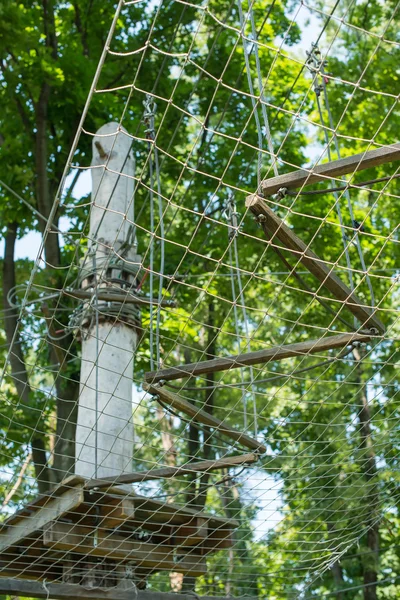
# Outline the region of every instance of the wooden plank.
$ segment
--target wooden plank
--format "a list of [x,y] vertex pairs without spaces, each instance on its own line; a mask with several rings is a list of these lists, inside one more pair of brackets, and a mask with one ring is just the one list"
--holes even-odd
[[183,412],[196,421],[213,428],[231,438],[239,442],[250,449],[256,450],[260,453],[266,453],[266,447],[255,439],[250,437],[243,433],[233,429],[215,417],[185,400],[176,394],[168,391],[162,387],[157,387],[144,383],[143,388],[151,394],[159,396],[161,400],[171,406],[175,409]]
[[284,248],[292,252],[297,258],[337,299],[346,304],[346,306],[356,317],[362,323],[363,327],[374,328],[380,333],[385,333],[385,328],[374,310],[364,304],[333,271],[333,267],[327,264],[314,253],[307,246],[269,207],[263,199],[255,194],[247,198],[246,205],[257,217],[262,217],[261,225],[268,239],[275,236],[282,244]]
[[77,475],[73,475],[68,477],[47,493],[39,495],[9,517],[0,526],[0,531],[12,524],[14,524],[22,518],[27,516],[31,516],[33,511],[35,511],[42,506],[52,498],[58,497],[64,493],[65,491],[84,483],[85,479]]
[[[0,593],[13,596],[43,598],[48,599],[49,597],[59,600],[72,600],[70,598],[86,600],[132,600],[133,597],[136,600],[193,600],[194,596],[193,593],[184,593],[162,592],[147,590],[135,590],[130,584],[129,580],[126,580],[127,589],[124,590],[118,587],[110,588],[99,588],[91,589],[75,584],[68,584],[52,583],[46,582],[45,587],[41,581],[27,580],[21,580],[4,577],[0,579]],[[199,596],[199,600],[228,600],[228,597],[218,596]],[[256,596],[240,596],[240,600],[256,600]],[[229,598],[229,600],[235,600],[234,596]]]
[[213,373],[260,364],[264,364],[273,361],[286,359],[292,357],[308,355],[326,351],[332,349],[342,348],[355,341],[369,341],[370,337],[364,334],[350,333],[344,333],[333,336],[329,336],[314,340],[281,346],[277,346],[263,350],[235,355],[187,364],[158,371],[145,373],[145,380],[150,383],[157,383],[161,381],[167,381],[209,373]]
[[205,472],[246,464],[250,464],[256,462],[258,458],[257,454],[250,453],[245,455],[226,457],[216,460],[211,460],[188,463],[186,465],[175,467],[168,467],[141,472],[135,472],[118,476],[112,479],[106,477],[97,479],[88,480],[85,485],[86,489],[100,488],[129,483],[137,483],[152,480],[163,479],[200,472]]
[[[139,541],[130,536],[117,534],[101,528],[91,528],[78,525],[57,522],[46,524],[43,534],[43,545],[48,548],[73,552],[87,556],[96,556],[116,560],[126,560],[131,561],[143,567],[159,570],[177,570],[177,565],[174,558],[174,549],[172,545],[162,545]],[[198,576],[205,573],[205,562],[201,556],[191,557],[182,561],[181,568],[193,576]]]
[[400,144],[399,143],[376,149],[322,164],[308,170],[301,169],[262,181],[262,189],[264,196],[269,196],[276,193],[282,188],[295,189],[321,181],[325,179],[336,178],[390,162],[400,160]]
[[44,527],[50,522],[72,511],[81,505],[84,500],[83,482],[80,486],[65,490],[61,497],[50,497],[46,503],[30,516],[19,520],[14,524],[10,525],[0,533],[0,552],[12,545],[17,543],[22,539],[28,537],[36,531]]

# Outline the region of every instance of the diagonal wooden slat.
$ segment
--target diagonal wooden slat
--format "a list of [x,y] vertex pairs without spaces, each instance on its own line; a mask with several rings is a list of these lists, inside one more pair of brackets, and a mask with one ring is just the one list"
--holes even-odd
[[367,335],[355,333],[345,333],[310,341],[274,347],[263,350],[235,355],[187,364],[152,372],[145,373],[145,380],[149,383],[157,383],[161,381],[167,381],[209,373],[212,373],[265,363],[272,361],[322,352],[332,349],[342,348],[355,341],[368,342],[371,338]]
[[246,201],[246,205],[258,219],[268,239],[273,237],[280,241],[284,248],[292,252],[297,258],[321,283],[325,287],[352,312],[361,323],[363,327],[374,328],[380,333],[385,333],[385,328],[375,311],[363,304],[356,294],[333,272],[332,267],[322,260],[313,252],[306,245],[269,207],[263,198],[256,195],[250,195]]
[[143,482],[151,480],[170,478],[198,472],[206,472],[235,466],[253,463],[258,460],[258,456],[252,453],[236,456],[230,456],[219,459],[202,461],[190,463],[182,466],[172,467],[168,467],[141,472],[135,472],[121,475],[111,480],[110,478],[103,478],[88,480],[85,485],[86,489],[102,488],[117,485]]
[[233,429],[225,424],[221,420],[198,408],[178,395],[168,391],[164,388],[144,383],[142,388],[151,394],[159,396],[162,401],[177,410],[183,412],[194,420],[217,430],[228,437],[239,442],[250,449],[255,450],[261,453],[266,453],[266,447],[255,439],[239,431]]
[[301,169],[285,174],[280,175],[263,181],[261,185],[264,196],[269,196],[276,193],[282,188],[291,189],[295,189],[321,181],[325,179],[336,178],[383,164],[394,161],[400,160],[400,143],[389,146],[380,148],[340,159],[319,165],[309,170]]

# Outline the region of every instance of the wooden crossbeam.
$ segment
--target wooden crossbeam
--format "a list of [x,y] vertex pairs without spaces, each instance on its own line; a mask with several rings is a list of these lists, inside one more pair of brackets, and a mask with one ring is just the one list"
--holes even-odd
[[353,342],[360,341],[366,342],[370,340],[369,336],[363,334],[353,333],[345,333],[310,341],[274,347],[262,350],[203,361],[195,363],[191,363],[157,371],[145,373],[145,378],[146,382],[156,383],[162,381],[167,381],[209,373],[212,373],[261,364],[267,363],[271,361],[280,360],[292,357],[308,355],[326,351],[331,349],[342,348]]
[[301,169],[293,172],[268,179],[262,182],[262,191],[265,196],[269,196],[276,193],[282,188],[291,189],[295,189],[321,181],[328,178],[338,178],[345,175],[363,170],[390,162],[400,160],[400,144],[398,143],[387,147],[383,147],[319,165],[309,170]]
[[258,460],[258,455],[251,453],[243,455],[226,457],[216,460],[199,461],[176,467],[168,467],[141,472],[135,472],[118,476],[113,479],[106,478],[108,477],[88,480],[85,485],[85,489],[101,488],[130,483],[137,483],[152,480],[170,478],[183,475],[191,474],[197,472],[206,472],[240,465],[253,463]]
[[266,453],[266,447],[255,439],[250,437],[243,433],[233,429],[217,418],[211,415],[203,410],[198,408],[178,395],[168,391],[164,388],[144,383],[143,388],[151,394],[159,396],[162,401],[175,409],[184,413],[195,421],[216,429],[220,433],[224,434],[234,440],[239,442],[248,448],[262,453]]
[[[135,590],[134,587],[129,585],[129,580],[124,580],[125,588],[116,587],[108,588],[102,588],[98,587],[91,589],[87,587],[74,584],[69,584],[46,582],[45,586],[42,581],[14,579],[2,577],[0,580],[0,593],[12,596],[43,598],[52,598],[60,600],[72,600],[70,598],[86,600],[132,600],[133,597],[136,600],[193,600],[193,593],[181,593],[161,592],[149,590]],[[199,596],[199,600],[228,600],[226,597],[220,596]],[[255,596],[241,596],[239,600],[256,600]],[[236,600],[233,596],[229,600]]]
[[274,237],[282,243],[283,247],[293,253],[297,258],[320,282],[324,286],[354,314],[364,327],[371,328],[376,328],[377,332],[384,333],[385,327],[374,311],[369,307],[364,305],[355,293],[333,272],[333,268],[321,259],[313,252],[306,245],[269,207],[264,199],[256,195],[250,195],[246,201],[246,205],[253,214],[257,216],[262,228],[268,239]]

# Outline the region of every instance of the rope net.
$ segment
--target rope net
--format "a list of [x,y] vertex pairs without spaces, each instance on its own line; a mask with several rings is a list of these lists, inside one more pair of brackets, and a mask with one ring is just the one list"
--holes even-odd
[[[50,216],[36,210],[34,218],[46,222],[37,261],[13,275],[7,268],[7,251],[12,257],[18,231],[9,227],[5,236],[3,342],[1,481],[5,527],[0,531],[1,575],[80,584],[90,588],[116,585],[121,578],[137,589],[185,591],[214,596],[250,596],[264,598],[395,598],[399,595],[398,512],[398,276],[398,161],[361,165],[370,151],[389,149],[398,140],[397,77],[390,71],[399,54],[397,3],[307,2],[167,1],[120,1]],[[162,468],[188,467],[196,461],[218,461],[251,452],[253,456],[242,464],[164,477],[151,473]],[[305,168],[306,182],[266,194],[263,182]],[[360,154],[351,170],[310,181],[319,165]],[[257,198],[279,221],[272,231],[267,217],[255,213],[247,197]],[[54,499],[77,493],[85,496],[54,517]],[[117,476],[134,472],[149,474],[133,484],[117,480]],[[338,296],[328,282],[337,275],[347,291]],[[191,414],[170,399],[177,396],[195,407]],[[312,250],[314,266],[326,268],[319,279],[306,260]],[[216,360],[232,356],[231,365],[216,369]],[[305,244],[293,250],[290,231]],[[89,483],[100,476],[109,480],[108,487]],[[203,412],[219,420],[220,426],[201,419]],[[124,502],[126,516],[114,516]],[[241,434],[232,439],[225,426]],[[64,480],[63,494],[53,491]],[[61,254],[54,263],[54,244]],[[250,449],[244,436],[256,443]]]

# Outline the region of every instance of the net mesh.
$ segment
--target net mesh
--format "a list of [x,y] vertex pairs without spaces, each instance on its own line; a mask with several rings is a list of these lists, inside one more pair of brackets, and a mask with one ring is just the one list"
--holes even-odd
[[[398,55],[398,4],[377,5],[375,22],[364,4],[349,0],[342,3],[220,2],[120,1],[46,230],[34,268],[12,281],[2,272],[7,299],[2,318],[5,331],[9,320],[13,338],[3,339],[6,358],[2,381],[2,465],[3,515],[12,519],[0,535],[3,574],[100,587],[123,576],[137,587],[144,578],[151,589],[185,591],[218,596],[245,595],[274,598],[353,597],[367,589],[386,589],[393,599],[398,592],[398,379],[396,370],[398,325],[398,163],[387,161],[323,177],[320,181],[264,195],[263,181],[304,168],[310,177],[318,166],[337,159],[389,148],[396,141],[398,96],[390,66]],[[78,417],[77,406],[87,406],[84,440],[89,452],[77,457],[96,476],[118,477],[112,465],[122,465],[121,472],[144,472],[249,453],[244,437],[234,440],[226,434],[225,425],[265,446],[254,463],[145,481],[127,485],[90,492],[61,516],[58,535],[50,501],[22,508],[41,491],[52,497],[49,490],[76,470],[76,456],[70,452]],[[199,526],[178,520],[179,509],[208,514],[208,528],[225,531],[210,551]],[[244,201],[254,193],[282,221],[272,233]],[[383,330],[356,317],[354,293],[362,307],[385,324]],[[316,279],[303,259],[313,250],[327,274]],[[122,366],[112,361],[125,346],[124,335],[134,336],[133,352]],[[131,499],[130,527],[108,509]],[[201,363],[236,355],[229,368],[201,370]],[[347,288],[347,297],[337,297],[327,283],[335,273]],[[194,405],[194,417],[167,400],[168,392]],[[115,219],[118,232],[112,240],[99,239],[99,230]],[[270,358],[246,363],[244,355],[273,349]],[[284,227],[304,241],[304,249],[292,250]],[[106,110],[114,133],[96,133]],[[44,565],[39,547],[47,527],[49,557]],[[122,138],[127,149],[116,169],[112,160]],[[18,533],[22,520],[37,523],[27,538]],[[101,448],[107,427],[118,429],[114,442]],[[125,210],[113,208],[112,200],[125,188]],[[62,260],[52,265],[53,241],[60,241]],[[100,203],[101,184],[112,181],[106,205]],[[223,426],[201,421],[202,411],[223,422]],[[328,346],[332,337],[347,333],[346,343]],[[73,478],[63,489],[72,499],[77,483]],[[96,229],[90,224],[97,207],[103,216]],[[91,193],[90,176],[97,170],[99,187]],[[281,353],[292,344],[306,344],[287,356]],[[14,250],[9,229],[4,252]],[[72,190],[77,181],[84,182],[82,194]],[[157,388],[150,393],[142,388],[144,380]],[[145,373],[162,371],[159,382]],[[192,560],[204,561],[205,566],[187,567]],[[125,543],[137,544],[134,551],[123,548]],[[76,536],[69,540],[72,519]],[[179,367],[171,379],[167,369]],[[91,163],[92,142],[97,162]],[[358,44],[363,53],[349,51]],[[189,363],[191,372],[178,371]]]

